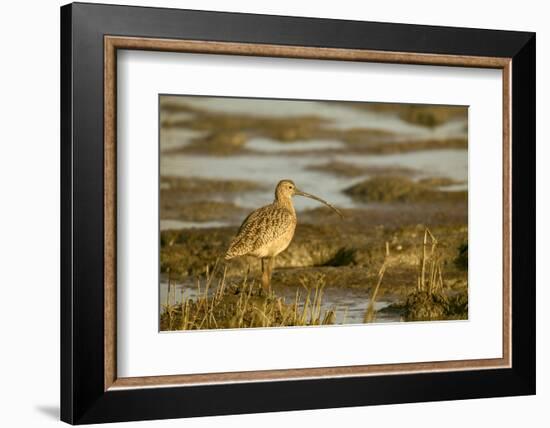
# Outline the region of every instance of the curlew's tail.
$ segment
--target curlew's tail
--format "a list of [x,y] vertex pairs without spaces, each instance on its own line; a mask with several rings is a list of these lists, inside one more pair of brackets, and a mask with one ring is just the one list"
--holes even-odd
[[239,256],[242,255],[238,250],[238,247],[234,245],[234,243],[233,242],[227,250],[224,257],[225,260],[229,260]]
[[240,240],[238,236],[233,239],[228,248],[225,255],[225,260],[229,260],[236,257],[243,255],[247,252],[243,250],[241,243],[241,238]]

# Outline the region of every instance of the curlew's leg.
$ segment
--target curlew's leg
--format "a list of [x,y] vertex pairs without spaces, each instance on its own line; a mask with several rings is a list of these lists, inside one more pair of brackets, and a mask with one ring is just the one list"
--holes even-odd
[[270,257],[267,262],[267,269],[268,273],[267,275],[268,281],[267,291],[271,292],[271,281],[272,273],[274,265],[274,257]]
[[270,287],[270,280],[269,265],[268,261],[264,260],[266,259],[264,258],[261,259],[262,271],[262,289],[267,292],[269,291]]

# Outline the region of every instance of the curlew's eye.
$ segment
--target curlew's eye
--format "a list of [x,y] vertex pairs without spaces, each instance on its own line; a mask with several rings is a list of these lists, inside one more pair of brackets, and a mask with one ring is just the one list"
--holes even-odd
[[292,185],[289,185],[288,188],[291,189],[292,189]]

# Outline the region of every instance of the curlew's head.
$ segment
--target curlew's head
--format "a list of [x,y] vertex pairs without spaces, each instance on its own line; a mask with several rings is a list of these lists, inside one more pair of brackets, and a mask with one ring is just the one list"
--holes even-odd
[[275,192],[275,199],[280,202],[291,199],[294,195],[306,197],[320,202],[327,206],[333,210],[342,218],[344,217],[341,212],[333,206],[324,200],[316,196],[302,191],[297,188],[295,184],[292,180],[284,179],[279,182],[276,187]]
[[275,192],[275,199],[280,201],[286,199],[290,198],[295,195],[296,189],[295,183],[291,180],[285,179],[279,182],[276,187]]

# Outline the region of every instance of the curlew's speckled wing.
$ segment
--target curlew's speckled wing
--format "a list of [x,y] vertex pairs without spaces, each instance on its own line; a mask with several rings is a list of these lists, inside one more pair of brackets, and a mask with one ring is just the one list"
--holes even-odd
[[295,218],[289,210],[276,204],[271,204],[258,209],[249,214],[243,222],[231,243],[225,257],[227,259],[248,254],[274,241],[295,225]]

